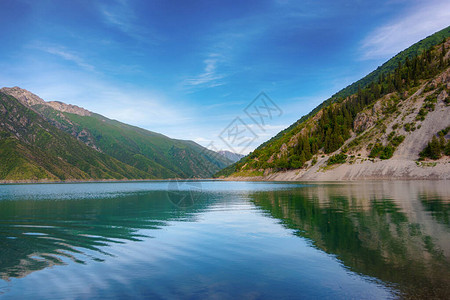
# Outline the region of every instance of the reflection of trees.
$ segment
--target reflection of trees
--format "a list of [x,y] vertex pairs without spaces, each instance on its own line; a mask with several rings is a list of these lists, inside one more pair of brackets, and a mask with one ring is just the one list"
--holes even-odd
[[442,224],[447,226],[447,228],[450,228],[450,220],[449,216],[450,212],[450,200],[444,202],[442,198],[438,196],[431,197],[427,197],[421,194],[419,198],[426,211],[430,212],[430,213],[436,221]]
[[[426,215],[417,194],[415,198],[406,200],[416,202],[405,205],[422,211],[402,211],[398,200],[389,199],[396,189],[388,189],[387,195],[376,191],[376,185],[369,187],[376,192],[367,191],[367,187],[362,189],[356,185],[350,189],[346,186],[331,185],[327,186],[311,187],[293,191],[279,191],[252,194],[253,202],[276,218],[281,219],[286,227],[296,230],[296,234],[309,239],[314,246],[338,257],[352,271],[378,278],[394,285],[408,298],[446,298],[450,293],[450,259],[445,253],[449,236],[448,231],[429,231],[430,226],[436,229],[443,228],[431,218],[420,221],[420,218],[412,222],[408,215]],[[433,202],[425,209],[434,211],[431,214],[439,220],[443,219],[448,210],[443,212],[448,207],[435,198],[440,204]]]
[[[251,192],[245,193],[245,198],[250,197],[254,203],[272,216],[283,221],[286,227],[294,229],[297,235],[309,239],[314,246],[339,258],[345,266],[355,272],[374,277],[396,286],[407,298],[446,298],[450,293],[450,246],[448,214],[449,205],[448,188],[434,187],[427,188],[426,183],[398,183],[321,185],[289,190],[281,190],[269,192]],[[31,272],[72,260],[80,264],[91,259],[101,260],[108,256],[109,245],[131,241],[138,241],[152,234],[151,230],[161,228],[172,220],[190,220],[214,201],[233,201],[232,192],[218,194],[203,192],[197,197],[194,206],[181,209],[174,206],[173,202],[178,203],[177,199],[168,200],[168,194],[161,191],[131,193],[109,198],[54,200],[35,200],[0,201],[0,279],[25,276]]]
[[188,211],[174,209],[173,205],[168,199],[166,192],[148,192],[144,193],[124,195],[116,198],[69,200],[38,200],[0,201],[0,278],[6,280],[12,277],[23,277],[31,272],[51,266],[64,264],[64,257],[78,263],[85,263],[86,258],[101,261],[108,251],[106,246],[116,243],[123,243],[127,241],[138,241],[144,237],[141,229],[157,229],[163,227],[169,220],[192,218],[192,213],[202,205],[201,201]]

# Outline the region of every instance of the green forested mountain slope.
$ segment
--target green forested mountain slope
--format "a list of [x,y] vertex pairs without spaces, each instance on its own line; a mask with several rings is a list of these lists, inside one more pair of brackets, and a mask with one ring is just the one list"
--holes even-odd
[[25,106],[12,96],[0,92],[0,180],[39,180],[43,179],[56,180],[91,179],[102,179],[151,178],[151,175],[121,162],[107,155],[97,152],[71,136],[48,123],[42,116]]
[[209,177],[221,169],[232,163],[230,160],[191,141],[187,141],[171,139],[163,135],[122,123],[88,111],[78,107],[58,102],[45,102],[37,96],[25,90],[16,87],[12,88],[3,88],[2,91],[16,97],[24,104],[43,117],[50,124],[74,137],[96,151],[110,156],[147,174],[149,178],[176,178]]
[[354,94],[358,91],[358,88],[365,88],[373,82],[377,81],[382,75],[385,75],[397,68],[399,63],[404,64],[407,59],[409,60],[427,50],[431,47],[437,45],[450,36],[450,26],[441,30],[407,48],[399,53],[382,65],[364,77],[341,90],[315,108],[308,114],[302,117],[290,126],[284,130],[283,130],[271,139],[259,146],[262,147],[266,144],[282,137],[287,132],[316,114],[323,108],[338,100]]
[[193,142],[171,139],[163,135],[119,122],[94,113],[88,116],[83,116],[71,113],[57,111],[47,105],[35,105],[34,108],[59,128],[71,134],[87,144],[123,162],[149,173],[158,178],[191,177],[208,177],[231,163],[229,160]]
[[[438,116],[432,113],[438,106],[441,111],[448,110],[448,98],[449,88],[447,74],[449,68],[450,28],[446,28],[403,51],[378,69],[354,84],[344,89],[320,105],[310,113],[270,140],[259,147],[252,153],[237,163],[219,172],[217,176],[239,175],[246,176],[255,176],[293,169],[309,169],[323,158],[327,158],[327,165],[346,163],[348,157],[371,159],[388,159],[392,157],[397,148],[416,126],[420,128],[431,115]],[[447,121],[444,119],[432,123],[442,129],[450,124],[439,124]],[[356,83],[356,92],[352,93]],[[443,137],[443,144],[447,139]],[[444,44],[443,37],[447,39]],[[332,153],[336,156],[329,157]],[[426,137],[431,139],[431,135]]]
[[373,81],[377,81],[379,77],[393,71],[397,68],[399,63],[404,64],[407,59],[410,60],[428,50],[429,48],[441,43],[445,39],[450,36],[450,26],[449,26],[418,42],[399,53],[363,78],[353,83],[332,96],[331,99],[335,100],[346,97],[356,93],[358,91],[358,87],[365,88],[370,85]]

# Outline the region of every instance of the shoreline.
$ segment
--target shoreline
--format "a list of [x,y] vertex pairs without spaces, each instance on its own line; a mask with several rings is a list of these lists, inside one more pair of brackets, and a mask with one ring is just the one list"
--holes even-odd
[[312,182],[323,181],[341,182],[356,181],[393,180],[450,180],[450,160],[446,159],[434,162],[429,162],[425,161],[420,163],[415,161],[398,158],[394,158],[389,160],[367,161],[358,162],[353,164],[346,164],[326,166],[326,158],[324,158],[315,165],[307,169],[299,169],[276,172],[258,176],[245,176],[245,174],[222,178],[227,181],[308,181]]
[[314,183],[349,183],[383,181],[450,181],[450,178],[442,178],[436,177],[430,178],[422,177],[424,178],[408,177],[373,177],[350,179],[333,179],[329,178],[327,179],[321,178],[311,179],[293,178],[285,177],[287,172],[272,173],[271,176],[239,176],[220,178],[205,178],[187,179],[181,178],[173,179],[138,179],[116,180],[75,180],[59,181],[39,180],[41,181],[33,180],[22,180],[18,181],[6,180],[0,180],[0,185],[41,184],[67,184],[100,183],[133,183],[156,182],[181,181],[208,181],[253,182],[291,182]]
[[450,159],[443,159],[433,162],[425,161],[420,163],[412,160],[399,158],[393,158],[389,160],[383,160],[371,161],[367,160],[358,162],[351,164],[344,164],[328,166],[326,164],[327,156],[319,160],[317,164],[307,169],[298,169],[268,173],[258,176],[247,176],[244,174],[228,177],[210,178],[176,178],[144,179],[87,179],[51,180],[47,179],[37,180],[0,180],[0,185],[13,184],[48,184],[71,183],[91,183],[144,182],[173,181],[242,181],[281,182],[341,182],[364,181],[383,181],[390,180],[417,181],[430,180],[435,181],[450,180]]
[[336,180],[330,179],[294,179],[296,180],[288,179],[274,179],[263,176],[246,177],[244,176],[237,176],[233,177],[221,178],[222,181],[250,182],[294,182],[317,183],[321,182],[334,183],[371,182],[382,181],[444,181],[450,181],[450,179],[446,178],[421,178],[401,177],[389,178],[385,177],[375,178],[370,178],[348,179],[340,179]]
[[166,179],[103,179],[73,180],[13,180],[0,180],[0,185],[17,184],[56,184],[79,183],[117,183],[124,182],[122,183],[137,182],[152,182],[165,181],[163,182],[170,181],[224,181],[223,179],[217,178],[170,178]]

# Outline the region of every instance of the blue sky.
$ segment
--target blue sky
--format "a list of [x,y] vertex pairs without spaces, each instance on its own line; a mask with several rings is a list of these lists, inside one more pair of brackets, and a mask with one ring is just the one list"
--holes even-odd
[[[247,152],[288,126],[340,89],[361,78],[401,50],[450,24],[450,1],[405,1],[401,0],[379,1],[338,0],[314,1],[265,0],[253,1],[185,1],[153,0],[131,1],[118,0],[100,1],[0,0],[0,86],[18,86],[27,89],[48,101],[55,100],[78,105],[111,118],[135,125],[176,138],[193,140],[205,146],[213,142],[216,149],[229,148],[219,136],[237,116],[251,129],[257,138],[248,148],[232,145],[233,150]],[[243,111],[261,91],[265,92],[282,111],[264,124],[264,128],[258,127]]]

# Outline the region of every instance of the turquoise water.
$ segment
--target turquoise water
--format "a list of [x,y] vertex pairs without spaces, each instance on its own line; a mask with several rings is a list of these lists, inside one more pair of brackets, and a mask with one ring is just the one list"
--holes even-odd
[[447,182],[375,182],[337,184],[263,183],[204,181],[198,182],[154,182],[5,185],[0,185],[0,299],[121,298],[153,298],[286,299],[299,298],[308,299],[329,298],[333,299],[444,298],[450,297],[450,188]]

